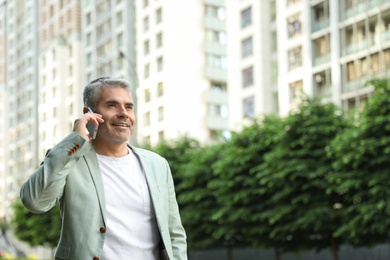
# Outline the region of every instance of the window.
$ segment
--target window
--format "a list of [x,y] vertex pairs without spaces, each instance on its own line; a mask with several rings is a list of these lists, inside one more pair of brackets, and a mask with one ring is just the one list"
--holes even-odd
[[144,112],[144,126],[150,126],[150,112],[146,112],[145,114]]
[[290,6],[298,3],[302,1],[300,0],[287,0],[287,6]]
[[255,102],[254,96],[250,96],[250,97],[244,99],[243,102],[243,116],[246,118],[254,118],[255,116],[255,106],[254,102]]
[[149,18],[147,17],[146,16],[143,20],[143,28],[144,32],[148,31],[149,29]]
[[317,57],[322,56],[328,53],[329,53],[329,39],[327,36],[323,36],[319,38],[315,40],[314,39],[315,55]]
[[161,105],[158,109],[158,121],[160,122],[164,120],[164,107],[162,106]]
[[156,10],[156,24],[157,24],[161,23],[162,19],[162,12],[161,8],[160,8]]
[[314,22],[315,21],[317,22],[323,20],[329,16],[326,13],[327,10],[325,8],[324,2],[323,2],[313,7]]
[[290,96],[290,100],[293,100],[299,97],[300,94],[302,94],[303,88],[303,82],[302,80],[298,80],[298,81],[293,82],[289,84]]
[[248,57],[249,56],[253,54],[253,48],[252,37],[249,37],[241,42],[241,54],[242,58]]
[[147,63],[144,67],[144,78],[147,79],[150,75],[150,65],[148,64]]
[[219,92],[226,91],[226,85],[224,84],[219,83],[215,82],[210,82],[210,89],[213,91]]
[[117,36],[117,42],[118,50],[122,45],[123,47],[123,33],[119,33]]
[[150,52],[149,47],[149,40],[146,40],[144,43],[144,55],[145,55],[149,54],[149,50]]
[[161,57],[160,56],[157,60],[157,71],[159,72],[163,70],[163,58]]
[[145,89],[144,92],[144,100],[145,102],[149,102],[151,100],[151,96],[150,89]]
[[88,33],[86,36],[86,44],[89,45],[90,45],[92,41],[91,40],[91,33]]
[[159,141],[163,141],[164,139],[164,135],[165,137],[164,131],[159,131],[158,135]]
[[315,74],[314,73],[313,80],[315,88],[314,89],[316,94],[323,97],[330,96],[332,92],[331,83],[330,85],[331,79],[331,73],[330,69],[329,69],[322,71]]
[[294,48],[288,51],[288,58],[289,70],[292,70],[301,66],[302,66],[302,47],[300,46],[295,48]]
[[389,69],[390,67],[390,49],[387,49],[383,51],[383,60],[384,64],[383,64],[385,69]]
[[74,87],[72,83],[71,86],[70,84],[68,88],[69,94],[69,96],[73,96],[74,91]]
[[157,34],[156,37],[156,47],[158,48],[162,47],[163,41],[162,37],[162,33],[161,32]]
[[345,1],[344,5],[345,3],[345,9],[347,10],[352,8],[353,6],[353,0],[343,0]]
[[226,34],[227,33],[223,31],[207,30],[206,33],[206,40],[209,42],[215,42],[220,44],[225,45],[227,40]]
[[163,82],[159,82],[157,88],[157,96],[160,97],[164,94],[164,87]]
[[288,21],[288,32],[289,38],[291,38],[297,36],[301,34],[301,16],[299,13],[288,18],[287,23]]
[[251,7],[249,7],[247,8],[242,11],[241,12],[241,28],[243,28],[247,27],[252,24],[252,16]]
[[356,76],[357,78],[361,78],[368,75],[369,71],[367,59],[368,58],[364,57],[356,61]]
[[253,85],[254,81],[253,76],[253,66],[247,68],[242,71],[242,81],[243,87],[247,87]]
[[123,16],[122,11],[121,11],[117,13],[117,24],[118,26],[122,24],[123,22]]
[[226,69],[227,65],[226,57],[221,55],[209,54],[207,56],[207,64],[212,67],[224,69]]
[[228,116],[228,109],[227,105],[223,104],[209,104],[208,109],[208,113],[210,116],[222,118],[227,118]]
[[220,20],[225,20],[226,16],[226,12],[224,7],[218,6],[207,5],[206,4],[205,9],[206,16],[219,19]]
[[151,139],[150,135],[146,136],[144,138],[144,143],[150,145],[151,143]]

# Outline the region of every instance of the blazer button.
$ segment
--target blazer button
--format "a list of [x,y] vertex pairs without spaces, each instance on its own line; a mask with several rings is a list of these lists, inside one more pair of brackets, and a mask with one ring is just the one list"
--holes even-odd
[[93,260],[99,260],[99,257],[95,256],[94,258],[93,256]]
[[100,233],[105,233],[106,232],[106,228],[104,227],[100,227]]

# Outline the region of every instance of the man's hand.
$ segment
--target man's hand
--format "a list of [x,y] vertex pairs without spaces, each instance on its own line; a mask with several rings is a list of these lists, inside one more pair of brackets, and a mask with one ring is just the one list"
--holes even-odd
[[90,141],[93,137],[89,134],[87,134],[87,130],[86,126],[89,121],[90,121],[96,126],[100,125],[98,124],[104,122],[102,115],[95,113],[86,113],[81,116],[75,120],[73,128],[73,131],[77,133],[85,139],[85,140]]

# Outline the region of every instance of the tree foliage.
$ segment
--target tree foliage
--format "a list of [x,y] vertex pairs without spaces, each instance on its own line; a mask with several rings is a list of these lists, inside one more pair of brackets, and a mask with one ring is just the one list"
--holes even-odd
[[191,230],[187,235],[187,240],[189,249],[200,249],[222,244],[223,239],[218,238],[214,235],[215,231],[221,228],[221,223],[211,217],[219,207],[217,203],[217,198],[215,193],[208,185],[215,177],[210,166],[220,158],[220,153],[223,145],[215,145],[210,147],[191,150],[191,160],[181,166],[182,182],[176,187],[180,192],[178,195],[178,202],[181,207],[182,222],[186,229]]
[[329,176],[329,181],[332,185],[332,192],[340,194],[339,204],[347,218],[340,226],[335,234],[356,245],[374,245],[385,241],[389,238],[390,222],[390,208],[388,204],[390,197],[390,190],[388,186],[390,163],[389,157],[390,153],[390,81],[385,79],[379,79],[368,82],[375,87],[374,93],[365,105],[353,127],[337,136],[328,148],[328,154],[333,162],[334,173]]
[[40,214],[36,214],[31,212],[26,209],[20,201],[17,201],[13,206],[14,215],[12,220],[12,224],[14,229],[15,236],[22,241],[27,242],[31,246],[44,246],[48,247],[53,248],[57,245],[59,239],[61,226],[61,220],[58,205],[46,213]]
[[260,182],[258,178],[257,173],[264,163],[264,155],[271,150],[275,144],[281,129],[282,121],[276,117],[269,116],[260,121],[254,123],[239,133],[233,133],[231,140],[224,145],[222,150],[219,155],[219,159],[212,164],[216,177],[207,185],[213,189],[216,195],[219,207],[213,217],[221,223],[223,223],[223,227],[216,230],[215,235],[228,241],[232,244],[239,244],[254,247],[264,246],[265,244],[269,246],[274,243],[269,236],[270,231],[268,223],[260,216],[265,209],[264,205],[271,195],[268,191],[266,184]]
[[326,147],[338,133],[347,127],[347,123],[336,106],[332,104],[321,104],[320,100],[307,98],[302,101],[297,112],[291,113],[285,120],[285,124],[281,138],[277,145],[265,156],[266,166],[264,171],[260,173],[262,182],[267,183],[269,190],[273,195],[265,202],[268,208],[264,214],[268,215],[269,223],[273,226],[270,236],[279,240],[289,240],[283,246],[283,251],[289,251],[309,249],[320,250],[324,248],[333,246],[333,250],[337,251],[337,247],[341,242],[334,237],[333,233],[337,228],[340,221],[340,215],[333,206],[337,199],[325,193],[328,187],[326,176],[332,171],[331,162],[326,155]]

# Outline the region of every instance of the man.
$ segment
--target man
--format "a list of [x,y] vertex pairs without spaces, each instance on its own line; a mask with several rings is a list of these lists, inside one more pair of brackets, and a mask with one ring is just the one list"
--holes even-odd
[[[47,153],[43,163],[23,185],[21,189],[21,199],[26,208],[33,212],[40,213],[48,211],[59,201],[62,220],[62,227],[60,239],[55,255],[55,259],[87,260],[124,260],[187,259],[186,233],[181,223],[171,172],[166,160],[155,153],[127,145],[135,125],[134,105],[132,99],[130,84],[126,80],[103,77],[90,82],[85,88],[83,96],[85,106],[83,115],[76,119],[72,132]],[[95,138],[86,132],[88,122],[99,128]]]

